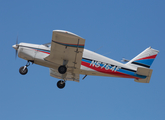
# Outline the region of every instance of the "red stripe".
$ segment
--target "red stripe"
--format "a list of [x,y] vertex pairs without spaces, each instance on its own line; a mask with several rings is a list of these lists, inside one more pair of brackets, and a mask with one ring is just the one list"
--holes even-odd
[[38,51],[43,53],[50,54],[49,52],[40,51],[40,50],[33,49],[33,50]]
[[129,78],[134,78],[139,79],[139,78],[129,75],[116,71],[113,71],[109,69],[110,70],[106,70],[105,68],[98,67],[98,68],[91,65],[90,67],[90,63],[89,63],[82,61],[81,64],[82,65],[89,68],[97,71],[100,72],[107,74],[113,75],[118,77]]
[[47,54],[51,54],[48,52],[47,52],[37,50],[37,51],[42,52]]
[[138,60],[151,59],[155,59],[157,55],[158,54],[154,55],[143,58],[138,59]]

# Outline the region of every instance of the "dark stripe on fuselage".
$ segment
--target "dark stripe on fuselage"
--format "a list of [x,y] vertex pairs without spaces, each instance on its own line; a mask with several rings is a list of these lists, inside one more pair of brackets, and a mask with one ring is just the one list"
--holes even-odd
[[133,72],[137,72],[134,70],[122,67],[121,68],[121,69]]
[[132,64],[139,65],[145,67],[150,68],[150,66],[140,63],[136,62],[132,62]]

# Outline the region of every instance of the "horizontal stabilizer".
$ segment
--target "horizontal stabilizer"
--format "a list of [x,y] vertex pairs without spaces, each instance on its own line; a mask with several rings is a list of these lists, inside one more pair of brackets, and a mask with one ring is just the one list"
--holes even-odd
[[137,72],[138,75],[142,75],[147,77],[144,79],[136,79],[133,81],[137,82],[144,83],[149,83],[150,81],[150,80],[152,73],[153,70],[148,68],[144,68],[138,67],[137,70],[136,74]]

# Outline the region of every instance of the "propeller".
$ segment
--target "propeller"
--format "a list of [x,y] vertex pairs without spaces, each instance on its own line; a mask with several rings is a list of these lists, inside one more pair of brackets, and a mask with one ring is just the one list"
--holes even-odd
[[15,56],[15,60],[17,58],[19,46],[18,41],[18,37],[17,35],[16,44],[12,46],[16,51]]

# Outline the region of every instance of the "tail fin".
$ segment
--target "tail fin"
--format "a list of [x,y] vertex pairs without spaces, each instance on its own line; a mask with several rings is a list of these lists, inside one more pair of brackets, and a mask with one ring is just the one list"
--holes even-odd
[[142,67],[146,68],[150,68],[150,67],[157,55],[159,51],[154,49],[150,47],[146,49],[134,58],[127,63],[126,64],[135,68]]

